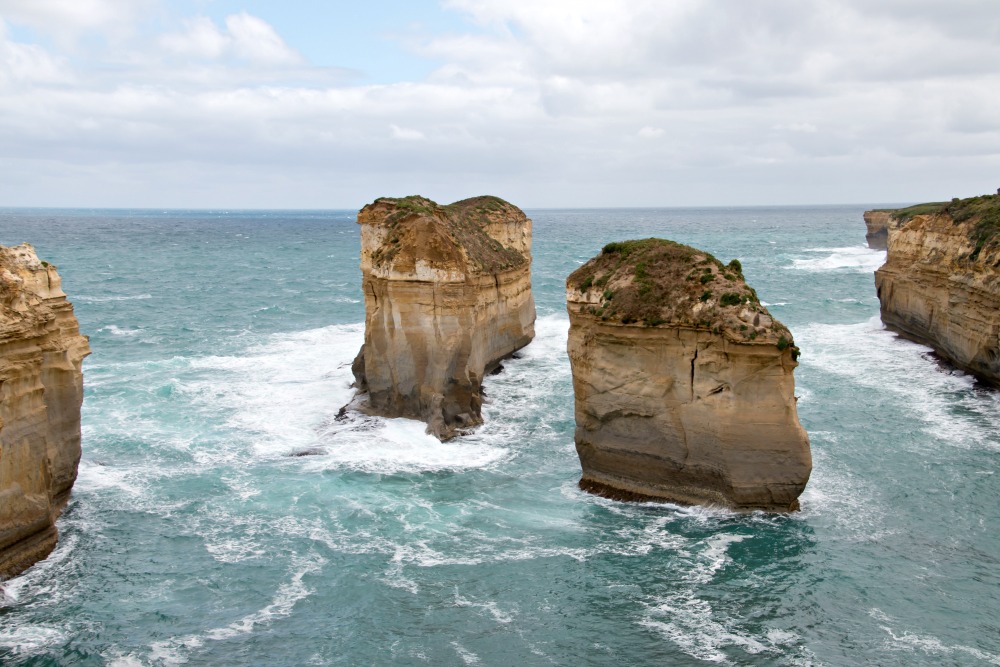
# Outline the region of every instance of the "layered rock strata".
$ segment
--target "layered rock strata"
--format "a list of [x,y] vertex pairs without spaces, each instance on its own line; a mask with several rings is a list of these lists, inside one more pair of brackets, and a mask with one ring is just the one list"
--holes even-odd
[[737,509],[795,510],[812,468],[808,437],[798,420],[793,375],[798,353],[789,330],[772,317],[743,278],[738,260],[727,265],[696,249],[660,239],[612,243],[567,278],[567,298],[570,322],[568,349],[573,375],[576,422],[575,440],[582,467],[581,489],[623,499],[658,499],[691,504],[715,504]]
[[990,384],[1000,385],[1000,195],[986,195],[942,204],[927,204],[894,211],[889,233],[886,263],[875,272],[875,281],[883,322],[889,328],[909,338],[933,347],[941,357]]
[[481,423],[482,379],[499,365],[500,361],[528,343],[534,336],[535,309],[530,278],[532,223],[520,209],[496,197],[478,197],[442,206],[420,196],[397,199],[381,198],[363,208],[357,216],[361,229],[361,264],[366,315],[365,341],[353,365],[363,411],[384,416],[413,418],[427,422],[429,432],[445,440]]
[[81,453],[80,409],[83,397],[81,362],[90,352],[87,338],[80,335],[72,307],[61,287],[61,281],[55,267],[39,260],[30,244],[9,248],[0,246],[0,579],[13,576],[49,554],[58,540],[55,520],[68,498],[76,476]]
[[864,212],[863,216],[867,229],[866,240],[870,249],[879,250],[886,250],[887,246],[888,228],[892,219],[892,215],[891,211],[885,210],[871,210]]

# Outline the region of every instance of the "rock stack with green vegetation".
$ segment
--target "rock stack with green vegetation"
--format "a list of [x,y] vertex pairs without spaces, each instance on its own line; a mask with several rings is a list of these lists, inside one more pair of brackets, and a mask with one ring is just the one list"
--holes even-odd
[[772,317],[745,280],[738,260],[725,264],[706,252],[659,238],[611,243],[567,279],[567,299],[571,325],[568,346],[573,373],[577,425],[575,439],[583,470],[582,489],[624,499],[659,499],[690,503],[712,503],[740,509],[794,510],[812,469],[808,438],[797,419],[793,372],[799,352],[788,329]]
[[423,197],[381,198],[363,208],[357,216],[361,229],[361,263],[366,314],[365,342],[354,363],[356,385],[362,393],[358,407],[372,414],[419,419],[428,422],[428,432],[446,440],[481,423],[482,379],[506,357],[533,339],[535,312],[530,276],[531,222],[520,209],[496,197],[483,196],[443,206]]

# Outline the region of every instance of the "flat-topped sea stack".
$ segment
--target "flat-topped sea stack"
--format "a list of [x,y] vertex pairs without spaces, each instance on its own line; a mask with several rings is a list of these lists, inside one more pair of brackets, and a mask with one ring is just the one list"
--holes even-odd
[[714,504],[741,510],[794,511],[812,470],[808,436],[798,421],[793,377],[798,351],[787,328],[773,319],[744,280],[738,260],[725,265],[706,252],[665,240],[649,239],[607,244],[599,255],[576,270],[566,281],[570,326],[568,348],[574,383],[576,423],[575,440],[583,471],[580,487],[612,498],[665,500],[690,504]]
[[889,210],[872,210],[864,212],[863,217],[867,227],[866,240],[870,249],[877,250],[886,250],[887,246],[888,228],[892,220],[892,212]]
[[875,280],[883,322],[888,327],[909,338],[933,347],[941,357],[990,384],[1000,385],[1000,198],[999,194],[921,205],[892,211],[886,263],[875,272]]
[[68,499],[74,483],[81,454],[80,412],[83,396],[82,359],[91,352],[86,337],[80,335],[72,307],[61,288],[61,281],[55,267],[39,260],[32,246],[26,244],[14,247],[0,247],[0,580],[17,574],[49,554],[57,543],[56,518]]
[[482,196],[442,206],[422,197],[381,198],[363,208],[357,216],[361,229],[361,264],[366,313],[365,342],[354,363],[354,373],[364,411],[388,417],[407,417],[426,421],[429,432],[445,440],[481,423],[482,378],[498,367],[501,360],[533,340],[535,311],[530,278],[532,223],[520,209],[496,197]]

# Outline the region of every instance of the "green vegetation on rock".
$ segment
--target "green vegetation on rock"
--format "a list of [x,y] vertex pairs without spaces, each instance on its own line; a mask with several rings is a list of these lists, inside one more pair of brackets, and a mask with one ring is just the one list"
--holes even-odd
[[585,310],[603,321],[649,326],[682,325],[711,330],[738,341],[785,342],[783,349],[792,346],[792,336],[785,327],[772,319],[760,302],[755,291],[744,282],[741,263],[736,259],[725,265],[711,254],[669,240],[651,238],[608,243],[600,253],[569,276],[566,286],[588,295],[588,300],[594,300],[594,290],[606,285],[597,302]]
[[524,217],[523,211],[498,197],[490,196],[478,196],[443,206],[418,194],[400,198],[379,198],[361,210],[383,208],[388,209],[382,224],[388,229],[387,240],[390,246],[381,248],[373,254],[372,260],[378,265],[390,264],[401,250],[400,238],[410,223],[419,220],[433,220],[462,249],[471,263],[478,271],[491,273],[523,266],[529,260],[516,249],[506,247],[486,232],[487,225],[511,216]]
[[976,261],[984,249],[993,249],[1000,245],[1000,194],[996,195],[985,195],[963,199],[955,198],[948,202],[936,202],[920,204],[900,209],[876,209],[889,212],[903,225],[918,215],[948,215],[956,224],[971,223],[969,237],[976,247],[967,259]]
[[876,212],[885,212],[892,213],[895,218],[901,222],[905,222],[918,215],[931,215],[939,213],[949,204],[946,202],[931,202],[898,209],[872,209]]
[[1000,242],[1000,195],[984,195],[977,197],[954,200],[945,207],[945,212],[949,214],[957,225],[966,222],[974,223],[970,232],[970,238],[975,244],[975,249],[968,258],[974,262],[985,248],[995,248]]

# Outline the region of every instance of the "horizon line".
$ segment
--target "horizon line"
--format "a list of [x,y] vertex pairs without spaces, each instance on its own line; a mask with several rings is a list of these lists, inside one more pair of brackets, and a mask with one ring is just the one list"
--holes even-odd
[[[44,206],[22,205],[0,205],[0,211],[35,210],[62,211],[155,211],[163,212],[182,211],[241,212],[292,212],[359,211],[361,207],[236,207],[214,206],[176,207],[142,206]],[[901,202],[880,202],[819,203],[799,204],[723,204],[701,205],[654,205],[632,206],[517,206],[523,210],[549,211],[568,210],[602,210],[713,209],[789,208],[828,207],[907,206],[922,202],[905,201]]]

